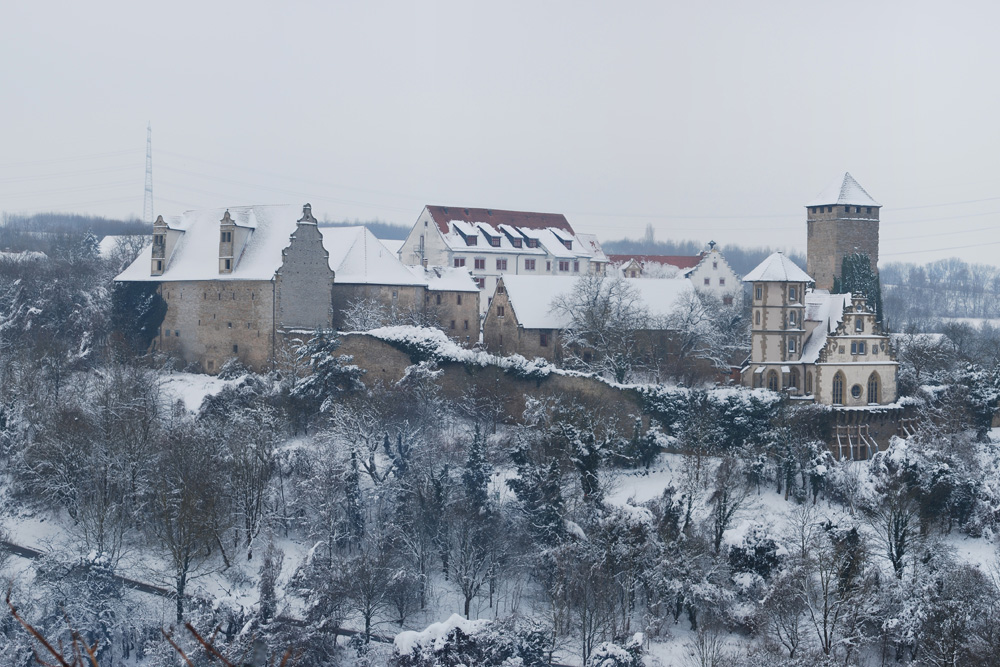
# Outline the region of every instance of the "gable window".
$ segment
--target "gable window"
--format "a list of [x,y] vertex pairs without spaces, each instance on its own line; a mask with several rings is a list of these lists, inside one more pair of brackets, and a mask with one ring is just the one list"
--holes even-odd
[[228,243],[232,242],[232,231],[222,231],[221,234],[221,242]]
[[454,259],[454,267],[458,268],[463,267],[467,264],[465,258],[461,258],[457,257],[455,258]]
[[844,376],[842,372],[838,371],[833,380],[832,389],[832,403],[836,405],[841,405],[844,401]]
[[500,271],[506,271],[507,267],[508,259],[496,259],[496,269]]
[[474,258],[474,269],[479,270],[485,270],[485,258]]
[[712,268],[715,270],[719,269],[718,268],[718,262],[713,262],[713,264]]
[[864,322],[863,318],[857,317],[855,319],[855,327],[856,331],[860,332],[864,332]]
[[497,316],[500,317],[504,317],[505,315],[505,307],[502,305],[498,305],[497,308]]
[[154,234],[153,244],[156,246],[160,246],[165,245],[165,235],[161,234]]
[[763,294],[763,288],[761,285],[757,285],[756,287],[755,285],[755,300],[762,300]]
[[558,270],[562,272],[568,272],[569,270],[569,261],[559,261],[558,266]]
[[536,267],[536,259],[525,259],[524,266],[525,270],[529,270],[533,271]]

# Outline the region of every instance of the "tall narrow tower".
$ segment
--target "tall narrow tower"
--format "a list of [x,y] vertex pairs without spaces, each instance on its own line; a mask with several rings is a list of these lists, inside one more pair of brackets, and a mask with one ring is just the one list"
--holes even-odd
[[153,217],[153,196],[152,173],[151,140],[151,122],[147,127],[146,167],[145,180],[144,209],[143,220],[147,223],[152,224],[154,220]]
[[863,253],[869,255],[873,270],[877,271],[879,239],[879,212],[880,206],[848,172],[834,182],[815,199],[807,204],[807,273],[815,279],[817,289],[832,289],[835,277],[840,277],[843,257],[855,253]]

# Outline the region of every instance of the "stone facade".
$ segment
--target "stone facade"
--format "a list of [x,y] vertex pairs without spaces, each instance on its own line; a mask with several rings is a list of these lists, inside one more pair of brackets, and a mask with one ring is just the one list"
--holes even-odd
[[335,279],[334,273],[329,264],[329,254],[324,248],[321,234],[310,211],[308,218],[304,216],[290,237],[289,246],[282,250],[282,264],[276,275],[276,315],[278,327],[288,329],[330,329],[333,325],[333,304],[331,300]]
[[417,285],[394,285],[339,283],[334,282],[332,293],[332,300],[334,313],[333,318],[334,328],[339,329],[344,327],[344,312],[351,304],[362,300],[373,299],[389,311],[405,313],[423,313],[425,299],[426,287]]
[[[839,277],[844,256],[859,252],[867,254],[872,262],[873,269],[877,270],[879,246],[879,224],[877,207],[830,206],[826,207],[810,207],[814,209],[824,209],[822,213],[809,212],[807,223],[807,272],[816,279],[816,289],[833,289],[835,277]],[[873,211],[871,213],[855,213],[857,209]]]
[[160,283],[158,291],[167,303],[167,311],[158,335],[153,342],[153,348],[180,358],[186,364],[195,363],[206,372],[215,373],[227,359],[236,358],[249,367],[261,369],[267,368],[273,355],[274,335],[274,283],[270,281],[193,281]]
[[467,343],[476,343],[479,339],[480,321],[479,292],[436,289],[428,289],[425,295],[425,310],[427,321],[434,323],[456,341]]
[[497,355],[519,354],[529,359],[539,357],[558,365],[563,361],[561,343],[558,329],[547,329],[526,328],[520,325],[507,293],[498,289],[487,311],[483,326],[483,342],[486,349]]

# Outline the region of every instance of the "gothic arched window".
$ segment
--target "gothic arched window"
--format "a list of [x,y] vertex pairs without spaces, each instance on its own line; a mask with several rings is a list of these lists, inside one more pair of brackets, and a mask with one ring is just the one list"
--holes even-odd
[[867,402],[870,404],[875,404],[880,403],[880,384],[878,374],[874,372],[870,375],[867,384]]
[[811,371],[810,372],[806,372],[805,377],[805,394],[812,394],[812,389],[813,379]]
[[767,388],[773,391],[779,391],[779,381],[778,376],[776,371],[772,369],[772,370],[768,372],[767,379]]
[[838,371],[834,377],[832,388],[832,403],[836,405],[843,404],[844,402],[844,376],[842,372]]

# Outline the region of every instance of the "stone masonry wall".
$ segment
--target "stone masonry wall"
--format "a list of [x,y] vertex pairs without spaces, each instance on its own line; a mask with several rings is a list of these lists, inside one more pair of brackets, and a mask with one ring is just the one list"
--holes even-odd
[[351,303],[360,300],[373,298],[387,309],[394,309],[399,312],[423,312],[425,287],[421,286],[380,285],[366,284],[339,284],[335,282],[332,289],[333,297],[333,324],[335,329],[342,329],[344,325],[344,313]]
[[852,219],[841,217],[826,219],[811,215],[807,225],[807,272],[816,282],[816,289],[832,289],[834,277],[840,275],[843,257],[856,252],[868,253],[874,267],[877,271],[879,244],[879,223],[877,217]]
[[273,342],[274,289],[271,281],[193,281],[161,283],[159,290],[169,306],[158,336],[154,343],[155,348],[178,357],[186,364],[197,363],[204,372],[215,373],[227,359],[235,358],[254,370],[263,371],[269,368]]

